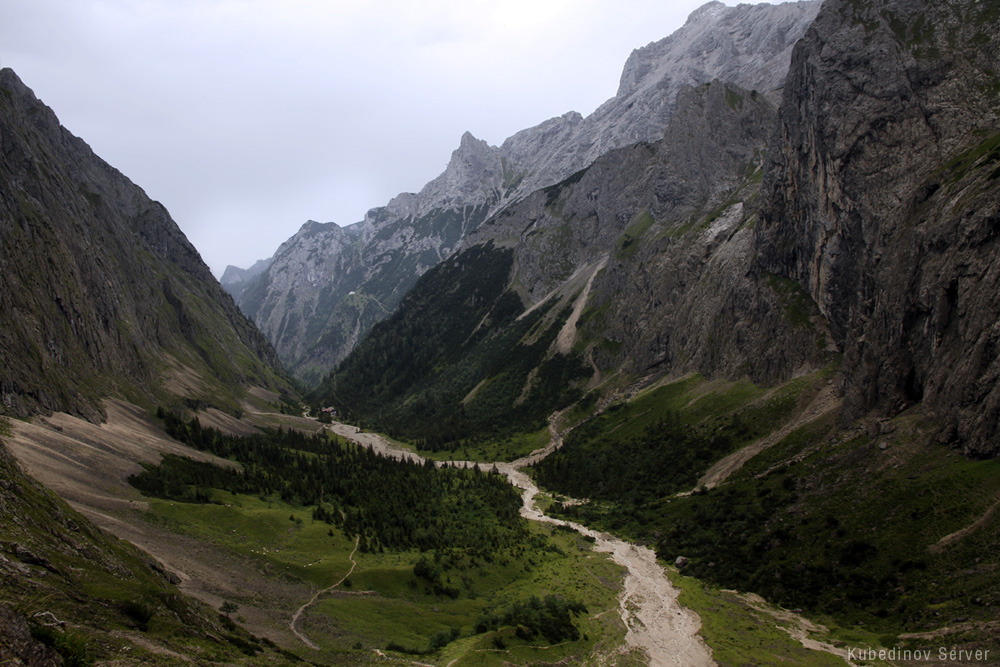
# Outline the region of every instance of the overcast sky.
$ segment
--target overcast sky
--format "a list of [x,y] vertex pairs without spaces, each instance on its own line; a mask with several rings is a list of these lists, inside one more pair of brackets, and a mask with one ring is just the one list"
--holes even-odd
[[271,254],[308,219],[350,225],[400,192],[415,191],[442,172],[465,130],[495,146],[517,131],[572,110],[587,115],[615,94],[621,70],[631,50],[670,35],[703,0],[260,0],[0,0],[0,66],[11,67],[58,116],[62,124],[167,208],[217,276],[230,264],[245,267]]

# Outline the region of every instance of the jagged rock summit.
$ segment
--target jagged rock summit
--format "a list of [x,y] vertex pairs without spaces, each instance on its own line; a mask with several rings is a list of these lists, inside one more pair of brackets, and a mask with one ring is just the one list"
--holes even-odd
[[264,271],[270,266],[271,258],[256,261],[251,267],[244,269],[232,265],[228,265],[225,270],[219,281],[222,286],[235,297],[241,292],[245,284]]
[[[720,80],[750,90],[771,93],[782,86],[795,42],[801,37],[819,11],[819,1],[745,5],[729,7],[719,2],[711,2],[694,11],[683,26],[668,37],[634,51],[625,64],[616,95],[585,119],[568,115],[522,132],[504,142],[501,151],[509,161],[529,165],[540,175],[527,179],[521,190],[523,194],[556,182],[593,162],[596,158],[610,150],[641,141],[653,142],[660,139],[676,106],[677,93],[684,87]],[[569,136],[562,142],[553,142],[550,136],[561,132]]]
[[496,148],[465,133],[445,172],[422,189],[417,197],[402,195],[413,206],[404,213],[425,213],[436,208],[477,202],[492,196],[497,199],[493,211],[536,190],[555,183],[586,166],[608,151],[641,141],[652,142],[660,139],[676,106],[677,93],[684,87],[721,80],[749,90],[772,94],[783,85],[793,46],[816,16],[821,3],[815,0],[777,4],[742,4],[732,8],[714,0],[694,11],[680,29],[663,39],[633,51],[623,69],[617,93],[586,118],[574,110],[512,135]]
[[617,94],[587,117],[572,111],[515,134],[496,147],[465,133],[444,172],[416,193],[401,193],[384,206],[372,209],[356,227],[358,235],[348,238],[332,228],[321,238],[289,239],[275,255],[269,268],[248,281],[227,283],[244,312],[267,334],[287,368],[306,381],[314,384],[351,350],[373,324],[386,316],[426,270],[453,254],[484,221],[542,188],[552,186],[612,150],[640,142],[659,141],[676,107],[676,96],[683,87],[708,83],[717,79],[775,98],[786,74],[793,44],[802,36],[820,8],[818,0],[777,4],[742,5],[731,7],[713,1],[691,14],[686,24],[669,37],[636,50],[625,65]]

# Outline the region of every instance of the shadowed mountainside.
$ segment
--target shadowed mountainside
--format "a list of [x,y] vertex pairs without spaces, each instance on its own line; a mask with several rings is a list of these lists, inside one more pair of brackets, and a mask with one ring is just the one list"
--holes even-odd
[[34,96],[11,69],[0,70],[0,238],[0,346],[5,364],[0,374],[0,412],[16,416],[56,410],[100,418],[100,399],[113,394],[149,406],[156,397],[171,394],[235,408],[239,388],[255,385],[286,389],[273,348],[226,294],[161,204],[150,200],[141,189],[94,154],[87,145],[60,125],[54,113]]

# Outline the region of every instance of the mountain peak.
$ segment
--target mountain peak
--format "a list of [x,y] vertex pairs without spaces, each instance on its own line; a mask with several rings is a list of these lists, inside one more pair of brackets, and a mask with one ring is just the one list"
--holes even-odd
[[305,233],[330,228],[330,226],[339,226],[332,222],[328,222],[324,223],[309,219],[300,227],[299,233]]
[[[240,300],[264,331],[283,332],[282,357],[296,371],[313,373],[328,350],[350,350],[378,313],[357,313],[355,301],[346,297],[361,285],[366,293],[381,294],[377,304],[388,312],[420,274],[449,255],[489,217],[538,190],[557,183],[588,166],[607,152],[639,142],[655,142],[662,138],[682,88],[721,79],[747,90],[770,91],[780,86],[786,75],[793,45],[802,36],[819,7],[819,0],[771,5],[742,5],[731,8],[713,1],[694,14],[694,22],[670,36],[635,51],[625,65],[620,93],[586,117],[573,110],[517,132],[495,147],[466,130],[450,155],[445,170],[416,193],[400,193],[384,206],[372,208],[352,234],[357,246],[335,275],[319,254],[313,265],[286,263],[268,270],[273,277],[287,265],[289,274],[299,271],[300,286],[295,308],[304,308],[307,300],[316,305],[293,332],[281,324],[290,283],[274,280],[267,289],[267,302]],[[323,279],[329,288],[324,302],[334,305],[320,305],[317,286]],[[324,328],[331,333],[319,348],[314,332]],[[303,349],[308,356],[295,357]]]
[[12,68],[4,67],[0,69],[0,83],[6,86],[17,86],[18,92],[23,93],[30,92],[20,78]]
[[712,0],[691,12],[687,19],[686,24],[697,22],[704,20],[712,20],[716,18],[726,11],[728,6],[718,0]]
[[470,131],[466,131],[462,136],[460,142],[460,147],[464,147],[478,143],[486,143],[481,140],[477,139]]
[[[621,100],[636,95],[649,96],[649,91],[667,87],[676,89],[678,85],[704,83],[716,78],[748,88],[766,92],[782,86],[793,47],[819,12],[821,3],[815,0],[806,0],[775,5],[762,4],[758,5],[742,4],[732,7],[714,0],[693,11],[684,26],[665,38],[634,50],[623,68],[616,99]],[[666,117],[657,120],[657,126],[665,126]],[[672,100],[667,96],[669,107]]]
[[484,140],[476,138],[470,131],[466,131],[461,138],[459,147],[453,153],[451,161],[467,159],[467,156],[481,156],[489,153],[494,149]]

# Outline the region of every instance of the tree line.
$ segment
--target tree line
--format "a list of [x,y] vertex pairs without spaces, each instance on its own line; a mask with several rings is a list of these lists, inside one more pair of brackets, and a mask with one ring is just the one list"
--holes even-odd
[[340,528],[349,536],[358,535],[361,551],[460,548],[486,559],[527,539],[528,530],[520,515],[521,497],[502,475],[476,467],[436,469],[431,462],[419,463],[410,459],[398,460],[327,434],[309,435],[294,430],[268,429],[256,436],[234,436],[200,424],[196,418],[185,421],[175,413],[160,410],[168,434],[189,446],[238,462],[241,466],[222,466],[169,454],[157,465],[147,464],[142,472],[131,477],[130,483],[147,495],[186,502],[215,502],[214,489],[263,497],[276,497],[292,505],[313,507],[313,518]]

